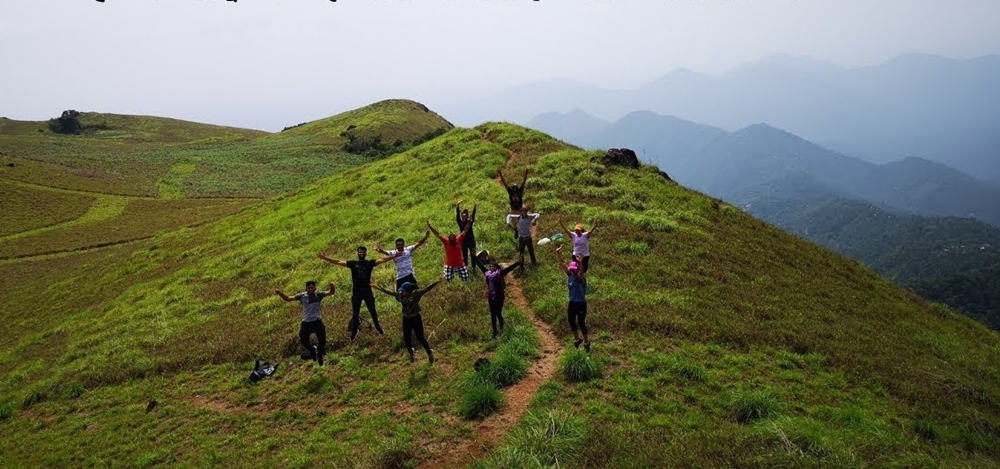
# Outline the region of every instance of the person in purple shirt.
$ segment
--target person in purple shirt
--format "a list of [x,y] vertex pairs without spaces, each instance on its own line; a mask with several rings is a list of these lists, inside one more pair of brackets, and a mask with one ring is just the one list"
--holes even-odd
[[502,312],[506,297],[505,290],[506,285],[504,277],[519,265],[523,265],[523,256],[520,260],[502,269],[498,263],[494,262],[490,262],[488,269],[481,263],[477,264],[484,274],[486,283],[486,296],[488,301],[491,317],[492,333],[492,337],[496,338],[503,329],[504,325],[504,320]]

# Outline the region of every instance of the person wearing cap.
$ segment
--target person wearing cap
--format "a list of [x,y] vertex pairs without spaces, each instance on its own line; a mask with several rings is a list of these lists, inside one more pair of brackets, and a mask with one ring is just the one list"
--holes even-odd
[[388,251],[381,249],[380,245],[376,245],[375,250],[384,255],[393,257],[396,270],[396,288],[398,289],[403,283],[408,282],[419,285],[415,278],[412,263],[412,253],[426,241],[431,233],[428,229],[423,238],[413,245],[406,247],[403,238],[396,238],[395,243],[396,249]]
[[[556,249],[558,263],[567,276],[568,295],[569,299],[567,313],[569,324],[574,336],[574,347],[578,348],[582,342],[586,351],[590,353],[590,342],[586,323],[587,305],[586,296],[588,289],[585,275],[577,261],[572,261],[568,266],[564,261],[561,250],[563,246],[559,245]],[[579,337],[581,331],[584,338]]]
[[[476,254],[476,243],[474,229],[470,228],[463,240],[462,251],[463,260],[467,266],[470,265],[470,258],[473,265],[482,268]],[[460,208],[461,200],[456,203],[455,209],[456,219],[456,223],[460,232],[465,230],[466,226],[473,223],[477,209],[477,203],[474,202],[474,207],[470,218],[469,210]]]
[[[438,237],[443,244],[446,256],[444,271],[444,279],[451,283],[456,271],[463,281],[469,281],[469,276],[468,269],[462,256],[463,242],[465,236],[472,226],[472,223],[468,223],[459,235],[450,234],[446,237],[442,236],[431,224],[427,219],[427,225],[429,229],[434,235]],[[473,223],[475,219],[474,215],[471,219]]]
[[374,327],[379,335],[385,335],[379,323],[377,313],[375,309],[375,299],[370,286],[372,270],[378,265],[393,259],[393,256],[387,256],[377,260],[366,259],[367,248],[360,245],[357,249],[358,260],[347,261],[331,258],[320,252],[317,257],[328,262],[351,269],[352,283],[352,317],[348,327],[351,341],[356,340],[360,327],[360,315],[361,302],[365,303],[373,321]]
[[518,236],[518,248],[519,256],[523,258],[525,249],[527,247],[533,266],[538,265],[535,255],[531,229],[532,227],[537,225],[537,221],[540,216],[540,213],[529,213],[528,207],[522,206],[519,214],[511,214],[507,216],[507,224],[514,226],[512,221],[516,220],[516,228]]
[[487,288],[486,295],[488,302],[491,315],[492,337],[495,339],[504,327],[504,320],[502,312],[505,301],[505,288],[506,286],[504,278],[508,273],[518,266],[523,264],[523,257],[518,261],[502,269],[497,262],[490,262],[488,270],[484,265],[478,265],[484,274]]
[[[334,283],[330,281],[328,290],[316,292],[316,281],[307,281],[306,290],[290,297],[277,288],[273,291],[286,302],[299,301],[302,306],[302,319],[299,332],[300,343],[308,351],[310,358],[321,366],[324,362],[326,343],[326,330],[321,315],[321,302],[323,298],[333,295],[335,288]],[[312,346],[309,339],[314,333],[319,346]]]
[[402,305],[402,328],[404,341],[409,357],[410,362],[414,363],[414,352],[411,335],[416,335],[417,340],[423,347],[427,353],[429,364],[434,364],[433,352],[426,340],[419,302],[422,296],[439,284],[442,279],[440,276],[435,282],[422,289],[418,289],[416,284],[409,282],[405,282],[395,291],[386,290],[372,282],[371,287],[394,297]]
[[584,273],[588,272],[590,256],[589,240],[592,233],[599,224],[599,219],[595,219],[594,223],[590,231],[584,231],[584,226],[581,224],[576,224],[574,230],[570,231],[560,217],[559,222],[564,231],[568,233],[573,243],[573,259],[578,262],[582,262],[582,270]]

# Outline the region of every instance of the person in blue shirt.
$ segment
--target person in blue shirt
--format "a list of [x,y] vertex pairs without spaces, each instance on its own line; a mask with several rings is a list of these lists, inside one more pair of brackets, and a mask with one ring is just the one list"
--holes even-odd
[[[586,323],[587,305],[586,295],[588,290],[585,274],[578,261],[572,261],[567,266],[562,255],[562,244],[556,248],[557,259],[561,269],[567,274],[568,300],[567,312],[569,324],[574,336],[574,347],[578,348],[582,342],[586,351],[590,353],[590,342]],[[583,338],[579,337],[582,331]]]

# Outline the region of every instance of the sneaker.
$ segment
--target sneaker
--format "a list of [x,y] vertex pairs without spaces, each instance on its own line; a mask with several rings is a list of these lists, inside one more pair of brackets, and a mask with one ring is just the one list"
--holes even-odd
[[350,338],[353,343],[358,335],[359,329],[354,329],[351,333]]
[[584,348],[587,353],[591,352],[590,351],[590,343],[588,342],[584,344]]
[[374,328],[379,335],[382,336],[384,335],[384,331],[383,330],[380,326],[379,324],[375,324]]
[[496,340],[495,339],[497,338],[498,334],[496,331],[493,331],[492,334],[492,339]]
[[318,360],[318,347],[316,346],[311,346],[310,351],[310,356],[311,360],[316,361]]
[[414,363],[415,359],[414,355],[414,351],[413,349],[409,349],[408,351],[410,364],[411,363]]
[[324,363],[324,354],[326,353],[318,353],[317,356],[317,361],[318,365],[322,367]]
[[[574,348],[579,348],[579,345],[583,342],[582,339],[578,339],[573,342]],[[588,345],[589,347],[589,344]]]
[[432,365],[434,364],[434,358],[433,351],[431,350],[428,351],[428,356],[429,364]]

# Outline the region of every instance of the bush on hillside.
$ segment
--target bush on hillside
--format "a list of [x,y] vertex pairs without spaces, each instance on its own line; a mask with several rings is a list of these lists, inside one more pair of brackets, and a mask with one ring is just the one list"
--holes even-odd
[[599,366],[590,357],[585,351],[577,349],[570,349],[564,354],[560,364],[560,369],[567,380],[571,382],[581,382],[586,381],[600,377],[601,374]]
[[780,410],[780,403],[777,394],[769,390],[759,390],[755,391],[738,391],[733,394],[729,405],[732,416],[740,423],[750,423],[759,420],[773,417],[779,414]]
[[79,134],[83,130],[83,126],[79,121],[79,117],[81,113],[75,110],[64,110],[59,118],[53,118],[48,121],[48,126],[51,131],[61,134]]

